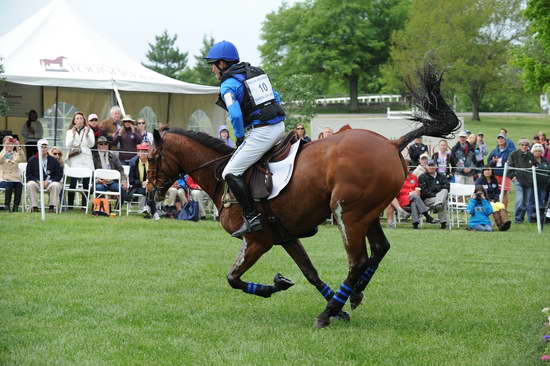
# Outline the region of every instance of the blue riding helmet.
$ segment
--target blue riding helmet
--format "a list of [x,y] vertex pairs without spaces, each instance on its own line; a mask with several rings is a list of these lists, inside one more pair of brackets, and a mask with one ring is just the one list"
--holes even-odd
[[236,47],[230,42],[224,40],[213,45],[205,59],[210,64],[214,63],[220,60],[228,61],[232,61],[239,62],[239,55]]

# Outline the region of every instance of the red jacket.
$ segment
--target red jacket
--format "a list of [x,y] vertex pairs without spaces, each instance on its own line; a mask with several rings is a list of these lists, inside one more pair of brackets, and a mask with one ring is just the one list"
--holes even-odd
[[186,183],[189,188],[195,190],[200,190],[201,188],[198,184],[194,182],[194,180],[190,177],[192,176],[187,175],[186,178]]
[[418,177],[412,173],[408,173],[407,177],[397,197],[397,199],[401,207],[405,207],[410,205],[409,194],[410,192],[415,191],[416,188],[419,187],[418,181]]

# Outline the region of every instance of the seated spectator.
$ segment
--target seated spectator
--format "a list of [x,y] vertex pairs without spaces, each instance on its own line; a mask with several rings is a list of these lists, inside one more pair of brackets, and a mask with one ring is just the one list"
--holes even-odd
[[96,142],[93,147],[93,149],[97,149],[97,141],[99,137],[103,135],[103,132],[99,126],[98,117],[96,114],[90,114],[88,117],[88,125],[92,130],[94,134],[95,142]]
[[298,123],[295,128],[295,130],[298,135],[300,139],[307,143],[307,142],[311,142],[311,138],[306,135],[305,126],[303,123]]
[[137,121],[137,133],[140,138],[141,136],[141,142],[143,143],[147,143],[153,146],[154,144],[153,134],[147,130],[147,123],[145,119],[140,117]]
[[[124,192],[126,192],[128,188],[128,183],[122,179],[125,173],[120,161],[116,155],[109,151],[109,144],[108,139],[104,136],[99,136],[97,143],[97,151],[94,151],[93,155],[94,169],[110,169],[120,171],[122,183],[121,192],[123,197],[121,197],[122,202],[124,202]],[[102,179],[96,182],[95,187],[95,191],[108,191],[115,192],[119,190],[119,186],[117,181],[113,181]]]
[[419,177],[420,193],[425,205],[429,208],[437,212],[441,225],[441,229],[447,229],[448,209],[448,194],[450,187],[450,185],[445,175],[437,172],[437,167],[435,161],[430,160],[427,165],[427,171]]
[[490,202],[493,212],[493,216],[497,228],[501,231],[507,231],[510,227],[510,222],[507,218],[507,212],[504,205],[500,200],[500,190],[498,181],[494,175],[491,166],[485,166],[482,171],[482,175],[475,181],[476,190],[483,190],[485,198]]
[[[531,197],[533,194],[533,184],[531,168],[534,164],[535,159],[533,155],[530,151],[529,142],[526,138],[519,139],[519,149],[511,154],[508,162],[510,169],[509,175],[514,181],[514,186],[516,190],[515,197],[515,220],[516,224],[522,223],[527,212],[527,222],[536,222],[535,214],[535,207],[530,203],[535,201]],[[517,170],[512,168],[529,169],[527,170]]]
[[424,154],[424,153],[428,154],[428,149],[427,145],[423,144],[422,141],[423,141],[422,137],[417,137],[414,141],[408,148],[409,159],[410,159],[413,166],[415,166],[419,165],[420,156]]
[[134,125],[135,122],[130,115],[126,115],[123,119],[123,127],[120,128],[114,133],[112,139],[114,147],[115,146],[119,145],[119,150],[122,150],[119,154],[119,158],[121,162],[126,163],[137,154],[134,153],[137,152],[137,145],[142,142],[142,137],[137,133],[137,129]]
[[454,176],[456,183],[465,184],[474,184],[474,175],[476,174],[475,167],[475,150],[468,140],[466,131],[463,131],[458,134],[459,140],[451,151],[451,158],[452,164],[455,168]]
[[128,199],[131,200],[134,193],[141,194],[145,197],[140,198],[140,207],[146,215],[145,218],[149,218],[153,217],[157,220],[158,214],[156,211],[156,206],[153,200],[148,200],[146,199],[146,188],[148,180],[147,178],[148,164],[148,154],[151,146],[145,142],[137,146],[138,158],[132,161],[130,165],[129,179],[130,189],[129,187]]
[[468,203],[467,210],[470,215],[468,222],[468,229],[476,231],[492,231],[492,225],[491,221],[489,217],[493,212],[492,208],[489,202],[486,198],[483,189],[476,189],[473,196]]
[[421,155],[419,161],[419,165],[414,169],[413,174],[418,177],[419,177],[426,172],[427,162],[428,164],[429,159],[429,155],[426,153],[425,153]]
[[450,162],[451,158],[447,140],[443,139],[439,141],[438,150],[433,154],[432,159],[436,162],[437,166],[437,171],[442,174],[444,174],[449,180],[452,174],[451,171],[452,167]]
[[497,147],[489,154],[487,162],[491,168],[495,168],[493,172],[499,183],[501,190],[504,190],[502,202],[507,209],[508,206],[508,193],[511,187],[511,179],[508,175],[503,183],[503,168],[509,157],[510,153],[509,149],[507,144],[505,135],[499,134],[497,137]]
[[34,110],[30,110],[28,113],[28,118],[21,129],[20,134],[23,137],[26,149],[26,157],[30,159],[30,157],[34,156],[37,152],[37,146],[36,148],[37,141],[43,137],[43,128],[42,124],[38,119],[38,113]]
[[[534,157],[534,165],[536,166],[537,182],[537,189],[539,204],[539,209],[541,213],[541,217],[544,217],[544,213],[547,202],[550,185],[550,164],[542,155],[544,151],[542,144],[536,144],[532,146],[531,151]],[[536,208],[535,201],[535,197],[533,193],[531,203],[535,210]]]
[[168,208],[168,210],[177,211],[176,203],[176,199],[178,199],[182,205],[188,202],[186,195],[186,191],[187,185],[184,178],[180,178],[174,182],[172,186],[168,189],[165,201],[165,204]]
[[52,147],[50,151],[50,155],[56,159],[59,163],[62,169],[64,168],[65,163],[63,157],[63,153],[61,149],[59,147],[55,146],[53,147]]
[[236,147],[234,142],[230,139],[229,132],[229,131],[226,125],[220,125],[218,129],[218,138],[225,142],[226,145],[230,147],[234,148]]
[[57,160],[48,154],[48,142],[45,138],[38,141],[41,151],[43,163],[42,167],[39,167],[39,157],[36,155],[30,158],[28,162],[26,171],[27,189],[30,194],[32,212],[39,212],[37,197],[39,193],[40,185],[40,174],[39,169],[43,169],[43,184],[45,192],[49,192],[49,212],[56,212],[58,207],[61,188],[61,180],[63,176],[63,171]]
[[[5,210],[13,212],[17,212],[21,201],[22,190],[23,186],[21,181],[21,177],[18,164],[26,162],[25,154],[17,139],[10,136],[5,136],[2,142],[3,148],[0,152],[0,188],[5,188]],[[11,198],[14,194],[14,202],[12,207],[11,205]]]

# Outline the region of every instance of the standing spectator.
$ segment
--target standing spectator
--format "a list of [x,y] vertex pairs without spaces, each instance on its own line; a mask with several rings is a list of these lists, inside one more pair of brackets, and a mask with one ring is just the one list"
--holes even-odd
[[298,135],[300,139],[307,143],[307,142],[311,142],[311,138],[306,135],[305,126],[303,123],[298,123],[295,128],[295,130]]
[[468,203],[467,210],[470,215],[468,222],[468,229],[476,231],[485,231],[492,232],[492,224],[489,217],[493,212],[492,208],[489,202],[485,197],[483,189],[476,189],[474,196],[470,199]]
[[[97,151],[93,151],[93,161],[95,169],[110,169],[119,171],[122,183],[121,192],[125,192],[128,188],[128,183],[122,179],[125,173],[120,161],[116,155],[109,151],[109,142],[105,136],[99,136],[97,143]],[[106,180],[102,179],[95,183],[95,191],[111,191],[113,192],[118,191],[119,187],[117,181]],[[124,196],[120,199],[124,202]]]
[[414,141],[408,148],[409,157],[411,161],[413,166],[417,166],[419,164],[420,156],[425,153],[428,153],[428,149],[427,145],[423,144],[422,141],[422,137],[417,137]]
[[479,150],[481,154],[481,159],[477,159],[480,160],[484,160],[485,158],[488,154],[488,148],[486,143],[484,140],[484,134],[485,133],[481,132],[477,134],[476,141],[476,145]]
[[28,113],[28,118],[20,131],[20,135],[24,138],[24,142],[26,146],[26,154],[28,158],[33,156],[37,153],[36,142],[43,137],[43,128],[41,123],[38,119],[38,113],[34,110],[30,110]]
[[228,146],[234,148],[236,147],[234,142],[230,139],[229,132],[229,131],[226,125],[220,125],[218,129],[218,138],[222,140]]
[[[5,136],[2,143],[4,148],[0,151],[0,188],[5,188],[5,209],[16,213],[21,201],[22,187],[21,176],[19,171],[18,164],[26,161],[24,153],[17,139],[10,136]],[[14,193],[14,203],[12,208],[11,204],[11,198]]]
[[451,154],[452,165],[456,167],[455,174],[455,182],[463,184],[474,184],[474,176],[476,172],[474,168],[475,164],[474,147],[468,142],[467,138],[468,134],[464,130],[458,134],[459,140],[452,149]]
[[[478,168],[482,168],[484,165],[484,158],[480,148],[477,145],[477,135],[473,134],[471,134],[467,139],[468,142],[472,148],[473,152],[474,152],[473,156],[473,160],[474,166]],[[476,168],[474,177],[478,178],[477,177],[478,170]]]
[[119,144],[120,150],[119,158],[121,162],[125,163],[133,157],[137,151],[137,145],[141,143],[142,139],[137,132],[136,128],[134,125],[135,122],[130,115],[126,115],[123,119],[123,127],[118,129],[113,135],[113,146]]
[[509,167],[512,168],[529,169],[527,170],[522,170],[510,169],[510,178],[514,178],[514,185],[516,190],[515,201],[515,222],[518,224],[523,222],[525,214],[527,213],[527,221],[530,222],[534,221],[535,210],[531,202],[534,202],[531,197],[533,193],[533,185],[531,168],[534,164],[535,159],[533,155],[529,150],[529,139],[523,138],[518,141],[520,148],[511,154],[509,160]]
[[502,128],[499,130],[499,134],[504,136],[506,140],[507,149],[508,149],[510,153],[516,151],[516,147],[512,140],[510,138],[509,139],[507,134],[508,132],[506,128]]
[[88,126],[92,129],[96,143],[95,145],[94,143],[93,149],[97,149],[97,141],[99,137],[103,135],[103,133],[99,125],[98,118],[99,117],[95,114],[90,114],[88,117]]
[[153,133],[147,131],[147,123],[145,119],[140,117],[137,121],[137,135],[141,138],[141,142],[146,143],[147,143],[152,146],[154,145]]
[[53,147],[52,147],[50,151],[50,155],[56,159],[59,163],[62,169],[64,169],[65,162],[64,161],[63,157],[63,153],[61,149],[59,147],[55,146]]
[[421,175],[419,178],[420,191],[421,197],[427,207],[437,212],[441,225],[441,229],[447,229],[448,209],[448,194],[450,187],[450,185],[445,175],[437,172],[437,167],[435,161],[430,160],[427,165],[427,172]]
[[438,146],[438,150],[433,154],[432,159],[437,163],[437,169],[438,173],[444,174],[449,180],[451,177],[451,171],[452,167],[450,162],[451,158],[448,146],[447,140],[441,139]]
[[484,193],[484,197],[490,202],[493,212],[493,216],[496,225],[500,231],[507,231],[510,227],[510,222],[507,217],[507,212],[504,205],[500,200],[500,192],[498,180],[496,178],[493,174],[492,168],[489,166],[485,166],[482,171],[482,175],[475,181],[476,190],[482,189]]
[[[122,115],[121,108],[117,106],[113,106],[110,111],[110,118],[103,120],[100,124],[100,128],[103,134],[107,137],[111,143],[113,135],[122,125],[121,120]],[[116,148],[116,145],[112,147]]]
[[[534,157],[534,165],[536,166],[537,186],[537,190],[539,205],[539,209],[541,212],[541,217],[545,218],[544,217],[544,210],[548,198],[550,179],[550,163],[542,156],[544,149],[542,144],[536,144],[532,146],[531,151]],[[531,205],[536,209],[535,202],[535,194],[532,195]]]
[[323,131],[319,134],[318,139],[322,139],[333,135],[334,133],[334,131],[329,127],[325,127]]
[[497,147],[489,154],[488,159],[488,164],[493,168],[495,168],[493,172],[496,177],[499,184],[501,190],[504,190],[502,202],[507,209],[508,206],[508,193],[511,187],[511,179],[508,175],[503,182],[503,169],[505,164],[508,160],[510,153],[509,149],[507,144],[505,135],[499,134],[497,137]]
[[[95,139],[93,130],[88,126],[85,118],[83,112],[76,112],[73,117],[72,121],[66,133],[65,145],[69,150],[66,165],[72,168],[84,168],[94,170],[93,159],[91,149],[95,144]],[[68,192],[68,202],[69,210],[74,204],[74,192]],[[70,188],[74,189],[77,184],[78,178],[70,178]],[[82,181],[82,185],[84,189],[88,189],[89,183],[89,178],[84,178]],[[87,204],[86,196],[82,193],[82,206],[86,206]]]
[[36,155],[30,158],[28,162],[26,171],[27,189],[30,194],[32,212],[38,212],[38,202],[37,197],[39,193],[40,185],[40,174],[39,169],[43,169],[43,182],[44,190],[49,193],[49,212],[55,212],[58,206],[61,189],[61,184],[60,182],[63,176],[63,171],[57,160],[48,154],[48,142],[46,139],[42,139],[37,142],[40,147],[43,163],[41,168],[39,165],[39,157]]
[[418,166],[414,169],[413,174],[419,177],[426,172],[427,162],[428,164],[429,159],[429,155],[426,153],[425,153],[420,156],[420,157]]

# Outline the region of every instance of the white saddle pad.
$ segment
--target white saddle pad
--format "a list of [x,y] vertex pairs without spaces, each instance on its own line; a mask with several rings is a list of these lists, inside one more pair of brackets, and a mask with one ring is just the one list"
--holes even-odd
[[272,191],[268,199],[272,199],[278,196],[280,192],[284,189],[289,182],[292,176],[296,156],[300,145],[300,141],[296,141],[292,146],[288,156],[283,160],[279,162],[268,163],[269,168],[273,175],[272,177],[273,185]]

